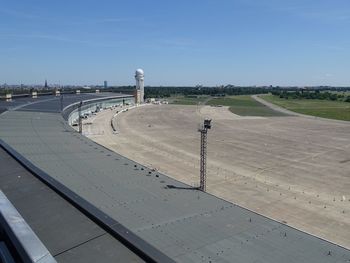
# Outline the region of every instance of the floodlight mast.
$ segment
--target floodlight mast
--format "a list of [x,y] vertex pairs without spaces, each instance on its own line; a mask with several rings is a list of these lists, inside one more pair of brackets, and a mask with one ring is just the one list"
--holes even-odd
[[78,111],[79,117],[78,121],[79,119],[79,133],[82,134],[82,115],[81,110],[83,102],[81,101],[80,100]]
[[204,193],[206,190],[206,169],[207,149],[207,135],[208,129],[211,129],[211,119],[205,119],[203,124],[204,125],[200,127],[198,131],[201,133],[201,137],[200,154],[200,183],[199,190],[203,191]]
[[63,110],[63,94],[61,94],[60,99],[60,103],[61,113]]

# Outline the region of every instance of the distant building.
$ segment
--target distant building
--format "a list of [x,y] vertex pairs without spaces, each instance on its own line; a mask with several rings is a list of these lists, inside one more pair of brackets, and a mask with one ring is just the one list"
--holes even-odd
[[47,88],[48,88],[47,80],[45,80],[45,82],[44,87]]
[[104,88],[107,88],[108,86],[106,79],[104,82]]

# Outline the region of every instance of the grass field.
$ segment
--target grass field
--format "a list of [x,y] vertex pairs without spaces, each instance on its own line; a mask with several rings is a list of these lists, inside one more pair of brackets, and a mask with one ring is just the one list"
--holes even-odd
[[205,102],[211,97],[207,96],[206,96],[188,97],[184,96],[179,96],[175,97],[171,97],[168,99],[170,104],[186,105],[190,105],[205,104]]
[[350,121],[350,103],[337,101],[320,100],[300,99],[288,99],[288,100],[280,98],[277,96],[269,95],[265,95],[267,96],[262,96],[262,98],[272,103],[292,111],[304,114],[320,117],[334,119]]
[[284,114],[273,110],[256,101],[249,95],[243,95],[241,96],[233,96],[221,98],[214,98],[207,102],[208,105],[213,105],[217,106],[220,105],[225,106],[229,106],[230,111],[236,114],[243,116],[284,116]]

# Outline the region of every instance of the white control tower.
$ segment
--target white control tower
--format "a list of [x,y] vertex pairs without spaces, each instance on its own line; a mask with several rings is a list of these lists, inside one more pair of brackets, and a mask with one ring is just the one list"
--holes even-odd
[[144,71],[141,69],[137,69],[135,73],[136,85],[136,90],[139,90],[140,92],[140,103],[143,103],[144,101]]

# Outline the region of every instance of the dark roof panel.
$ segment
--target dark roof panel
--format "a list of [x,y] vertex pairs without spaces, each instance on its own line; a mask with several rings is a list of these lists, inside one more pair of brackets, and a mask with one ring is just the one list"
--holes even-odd
[[73,262],[98,262],[91,259],[96,259],[96,255],[100,256],[99,262],[112,262],[117,258],[124,262],[142,262],[142,260],[122,244],[102,229],[47,186],[37,179],[10,156],[0,146],[0,165],[1,169],[0,184],[2,190],[36,234],[45,245],[58,262]]

